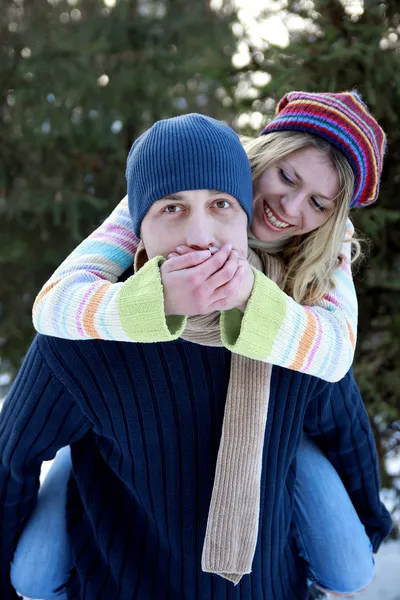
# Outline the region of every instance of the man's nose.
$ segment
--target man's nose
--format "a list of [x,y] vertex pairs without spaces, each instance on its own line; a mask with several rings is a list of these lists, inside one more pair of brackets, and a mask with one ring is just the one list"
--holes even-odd
[[186,233],[186,244],[194,249],[199,250],[207,249],[211,246],[215,246],[215,238],[213,229],[209,220],[200,215],[194,215],[187,224]]

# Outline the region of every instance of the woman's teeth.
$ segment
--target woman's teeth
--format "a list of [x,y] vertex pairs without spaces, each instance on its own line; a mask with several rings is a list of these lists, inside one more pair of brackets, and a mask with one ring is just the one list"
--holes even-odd
[[265,209],[265,213],[269,222],[276,227],[281,228],[286,228],[290,226],[289,224],[282,222],[275,218],[275,217],[270,209],[266,205]]

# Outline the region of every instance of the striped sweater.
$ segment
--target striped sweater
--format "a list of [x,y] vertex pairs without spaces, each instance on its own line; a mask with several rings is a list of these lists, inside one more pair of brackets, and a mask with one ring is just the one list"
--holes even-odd
[[273,366],[262,466],[260,525],[252,571],[236,586],[224,579],[201,571],[201,558],[230,374],[230,353],[222,347],[211,348],[179,340],[168,343],[142,344],[98,341],[71,341],[37,335],[0,414],[0,600],[17,600],[9,579],[9,566],[20,534],[36,500],[41,462],[53,458],[58,448],[71,445],[73,473],[69,483],[67,503],[67,523],[73,566],[68,583],[69,600],[304,600],[308,597],[304,559],[300,558],[292,535],[294,486],[296,482],[296,453],[304,428],[334,462],[375,550],[391,528],[391,519],[380,501],[376,451],[366,413],[351,372],[338,384],[327,384],[319,379]]
[[[172,321],[164,316],[162,285],[158,265],[155,261],[144,274],[137,273],[124,282],[117,282],[122,273],[132,265],[139,240],[134,236],[126,198],[124,198],[104,223],[77,247],[55,272],[37,296],[33,310],[33,323],[39,333],[69,339],[95,339],[149,342],[177,340],[185,325],[185,319]],[[243,318],[238,311],[229,311],[221,315],[222,342],[231,351],[248,357],[316,376],[331,382],[339,381],[351,366],[355,350],[358,306],[352,277],[350,259],[351,243],[344,243],[342,250],[343,261],[334,271],[332,289],[315,306],[303,306],[297,303],[263,274],[256,273],[252,295]],[[349,220],[347,234],[351,238],[354,230]]]

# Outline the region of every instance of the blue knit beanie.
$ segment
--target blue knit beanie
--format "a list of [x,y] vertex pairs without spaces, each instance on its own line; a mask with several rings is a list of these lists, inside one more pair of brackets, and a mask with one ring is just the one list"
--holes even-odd
[[129,209],[135,234],[140,237],[141,222],[152,204],[166,195],[191,190],[210,189],[227,193],[238,199],[250,222],[252,206],[252,179],[249,161],[237,135],[230,127],[212,118],[197,114],[190,114],[159,121],[139,137],[132,146],[127,161],[126,173]]

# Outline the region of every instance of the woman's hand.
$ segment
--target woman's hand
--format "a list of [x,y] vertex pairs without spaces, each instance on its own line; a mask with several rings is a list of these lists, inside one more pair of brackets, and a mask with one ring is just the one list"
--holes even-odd
[[254,274],[252,269],[250,265],[247,260],[242,260],[241,262],[243,265],[244,271],[239,291],[236,297],[237,304],[224,309],[225,310],[232,308],[238,308],[244,313],[246,309],[248,300],[249,300],[253,289],[254,283]]
[[[239,258],[239,265],[243,266],[244,270],[241,284],[237,293],[218,302],[218,307],[214,306],[212,310],[229,310],[233,308],[238,308],[244,312],[245,312],[248,300],[250,299],[254,283],[254,273],[247,260]],[[182,246],[177,247],[176,252],[171,253],[167,256],[170,258],[193,252],[193,249],[187,246],[182,245]],[[212,255],[219,251],[219,248],[212,247],[210,251]]]
[[244,310],[252,289],[254,280],[253,273],[247,261],[238,258],[237,254],[228,243],[220,249],[215,249],[204,251],[195,251],[191,248],[186,246],[179,246],[176,252],[170,254],[167,261],[161,266],[161,274],[164,290],[165,315],[177,314],[189,316],[210,313],[214,311],[227,310],[237,307]]

